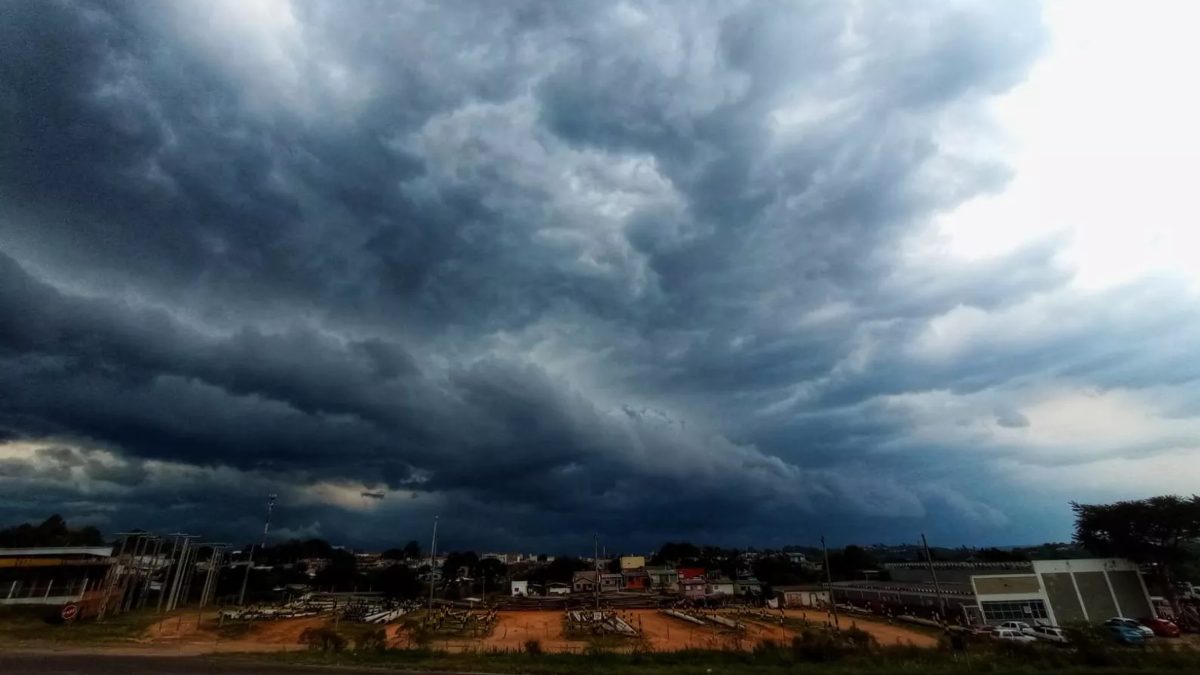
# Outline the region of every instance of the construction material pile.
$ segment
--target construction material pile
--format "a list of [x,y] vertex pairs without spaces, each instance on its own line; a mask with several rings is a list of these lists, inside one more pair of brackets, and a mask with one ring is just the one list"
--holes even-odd
[[401,603],[374,599],[370,599],[347,604],[339,610],[344,620],[375,624],[386,624],[399,618],[417,607],[415,603]]
[[714,613],[691,610],[671,609],[662,609],[661,614],[697,625],[714,624],[732,630],[741,631],[745,629],[745,624],[731,618]]
[[[519,596],[498,598],[493,601],[497,609],[506,610],[560,610],[583,609],[595,606],[595,597],[589,593],[578,593],[570,595],[546,596]],[[675,597],[643,593],[603,593],[600,598],[602,606],[607,609],[654,609],[677,601]]]
[[445,606],[435,610],[426,619],[426,624],[429,629],[438,633],[457,635],[465,635],[479,637],[489,635],[497,619],[496,611],[492,609],[482,611],[458,610]]
[[328,615],[335,615],[344,620],[383,624],[396,619],[412,610],[416,605],[387,600],[377,595],[369,594],[307,594],[281,605],[256,605],[248,607],[221,611],[220,616],[221,620],[248,621],[287,619]]
[[742,617],[748,620],[771,623],[782,623],[786,615],[780,610],[770,611],[760,608],[744,607],[738,609],[733,613],[737,616]]
[[615,612],[595,610],[571,610],[566,613],[568,625],[568,630],[598,634],[610,634],[628,637],[637,637],[640,633],[629,622],[619,616]]

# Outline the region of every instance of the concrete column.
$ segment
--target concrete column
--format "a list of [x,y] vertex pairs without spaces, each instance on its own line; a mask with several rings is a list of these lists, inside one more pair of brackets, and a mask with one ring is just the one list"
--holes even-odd
[[1068,570],[1068,573],[1071,579],[1081,611],[1086,621],[1090,622],[1090,618],[1086,604],[1078,587],[1073,570]]
[[1125,616],[1122,610],[1110,580],[1107,569],[1103,569],[1101,570],[1111,597],[1117,610],[1118,616]]

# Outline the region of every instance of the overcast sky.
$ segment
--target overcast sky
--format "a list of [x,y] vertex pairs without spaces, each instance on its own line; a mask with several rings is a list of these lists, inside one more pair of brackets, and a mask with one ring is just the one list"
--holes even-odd
[[612,550],[641,550],[671,538],[740,545],[913,542],[925,531],[935,544],[1017,544],[1070,538],[1069,503],[1194,491],[1200,479],[1200,220],[1194,194],[1200,145],[1193,2],[383,2],[194,1],[0,3],[0,521],[13,522],[59,512],[75,524],[183,530],[240,542],[257,536],[267,493],[279,494],[274,536],[316,536],[367,547],[426,537],[438,513],[446,546],[582,552],[597,531]]

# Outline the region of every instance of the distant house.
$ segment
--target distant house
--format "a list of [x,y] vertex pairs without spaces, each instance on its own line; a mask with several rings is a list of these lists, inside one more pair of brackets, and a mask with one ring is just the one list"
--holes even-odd
[[825,606],[829,605],[829,593],[825,587],[817,584],[778,586],[773,587],[774,598],[781,607],[801,607],[812,608]]
[[572,581],[572,591],[576,593],[582,593],[595,592],[597,583],[597,573],[594,571],[578,571],[574,573]]
[[616,592],[622,589],[624,581],[623,575],[618,573],[603,573],[600,577],[601,592]]
[[682,594],[685,598],[694,599],[700,599],[706,596],[707,587],[706,580],[702,577],[694,577],[690,578],[681,578],[679,581],[679,587]]
[[622,556],[619,560],[619,565],[622,572],[629,570],[641,569],[646,567],[646,561],[644,556]]
[[707,595],[715,595],[734,596],[734,582],[727,578],[722,578],[707,579],[705,591]]
[[621,574],[623,578],[623,582],[622,586],[625,590],[636,591],[647,591],[651,589],[651,580],[644,568],[638,568],[637,569],[623,570]]
[[748,578],[739,579],[734,582],[734,594],[740,597],[758,597],[762,595],[762,585],[760,581],[752,577]]
[[706,575],[706,572],[704,568],[692,567],[694,568],[678,568],[677,573],[678,579],[681,581],[687,579],[704,579]]
[[[576,571],[573,577],[572,590],[577,593],[595,592],[597,583],[597,576],[596,571]],[[603,593],[620,591],[623,583],[623,575],[615,573],[605,573],[599,575],[599,590]]]
[[648,576],[651,590],[666,592],[677,592],[679,589],[679,577],[678,573],[674,568],[666,567],[646,567],[645,571]]
[[529,582],[526,580],[513,580],[511,583],[511,595],[517,597],[529,596]]

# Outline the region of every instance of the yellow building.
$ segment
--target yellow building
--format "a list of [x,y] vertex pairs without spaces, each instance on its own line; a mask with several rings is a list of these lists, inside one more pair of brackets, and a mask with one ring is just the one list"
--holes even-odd
[[644,556],[622,556],[620,559],[620,569],[623,571],[641,569],[645,567],[646,561]]

